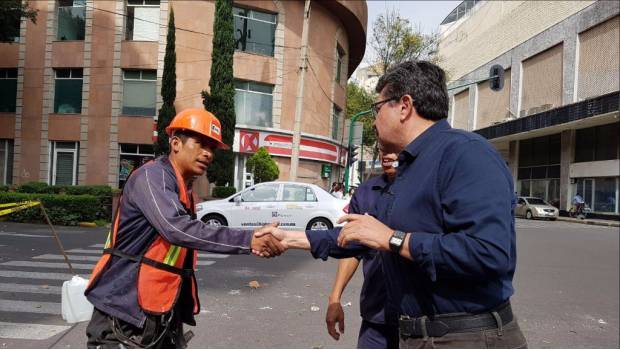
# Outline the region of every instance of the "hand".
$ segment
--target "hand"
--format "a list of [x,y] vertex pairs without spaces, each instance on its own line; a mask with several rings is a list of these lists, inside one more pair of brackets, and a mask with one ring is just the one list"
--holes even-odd
[[[335,340],[339,340],[340,334],[344,334],[344,330],[345,326],[344,321],[344,312],[342,307],[340,301],[330,301],[326,314],[326,323],[328,332]],[[339,334],[335,327],[337,322],[340,333]]]
[[347,222],[339,234],[337,242],[340,247],[346,246],[349,242],[354,241],[373,249],[388,251],[389,249],[389,240],[394,231],[373,217],[367,214],[363,215],[355,214],[349,214],[342,217],[338,220],[338,223]]
[[258,256],[269,258],[270,257],[278,256],[287,249],[286,245],[280,242],[278,238],[273,236],[271,233],[274,230],[278,230],[277,227],[280,223],[275,222],[271,224],[266,225],[255,231],[253,236],[251,245],[252,249],[252,253]]

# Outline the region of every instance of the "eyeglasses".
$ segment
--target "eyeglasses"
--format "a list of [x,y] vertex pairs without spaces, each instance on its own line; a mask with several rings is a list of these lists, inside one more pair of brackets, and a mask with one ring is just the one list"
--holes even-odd
[[371,107],[373,117],[376,117],[385,103],[392,101],[397,101],[400,99],[398,98],[392,97],[372,104]]

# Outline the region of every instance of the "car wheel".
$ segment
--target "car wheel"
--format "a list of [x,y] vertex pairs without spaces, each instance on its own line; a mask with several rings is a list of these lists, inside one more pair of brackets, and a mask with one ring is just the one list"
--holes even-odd
[[203,216],[201,220],[206,224],[213,227],[228,226],[226,219],[222,216],[218,214],[208,214],[204,216]]
[[324,218],[315,218],[309,222],[306,228],[306,230],[328,230],[333,228],[332,224],[328,219]]
[[526,213],[526,217],[528,220],[532,220],[533,219],[533,215],[531,211],[529,209]]

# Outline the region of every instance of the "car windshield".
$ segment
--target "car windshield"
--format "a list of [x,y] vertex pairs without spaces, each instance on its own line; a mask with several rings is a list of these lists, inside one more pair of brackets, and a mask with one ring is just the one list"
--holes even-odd
[[548,205],[545,201],[539,198],[527,198],[527,202],[531,205]]

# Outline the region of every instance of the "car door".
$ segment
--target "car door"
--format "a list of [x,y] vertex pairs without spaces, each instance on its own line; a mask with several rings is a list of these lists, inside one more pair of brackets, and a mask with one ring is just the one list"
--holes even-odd
[[237,222],[239,227],[248,228],[256,228],[275,221],[272,217],[272,212],[276,210],[278,203],[280,188],[280,184],[274,183],[259,184],[244,191],[240,194],[241,201],[236,207],[234,222]]
[[523,198],[519,198],[515,210],[515,214],[518,216],[524,216],[526,211],[527,204],[525,200]]
[[278,219],[282,227],[300,230],[305,230],[308,222],[312,218],[318,207],[318,202],[316,201],[316,197],[312,189],[308,186],[297,184],[283,184],[282,197],[277,214]]

